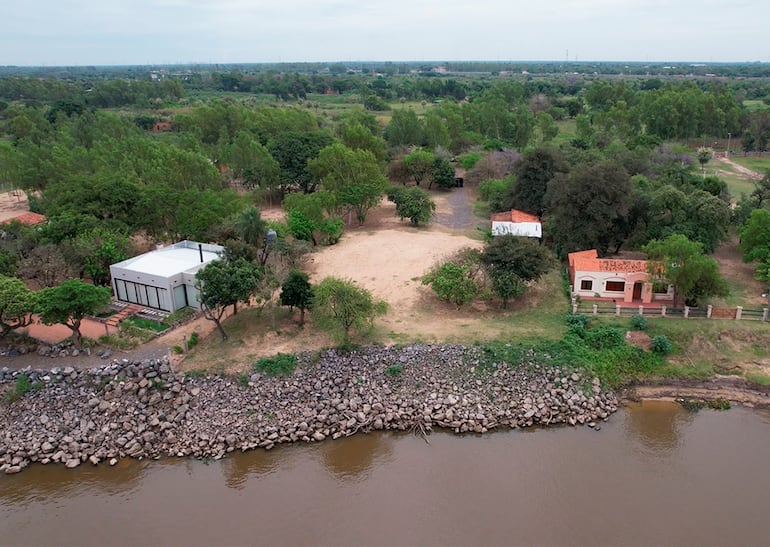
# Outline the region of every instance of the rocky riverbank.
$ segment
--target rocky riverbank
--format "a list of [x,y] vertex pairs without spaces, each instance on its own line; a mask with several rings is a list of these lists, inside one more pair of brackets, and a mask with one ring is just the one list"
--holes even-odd
[[[353,352],[329,351],[298,356],[298,369],[289,377],[268,377],[257,374],[237,378],[174,373],[167,360],[117,361],[84,371],[69,367],[41,371],[0,369],[0,392],[4,392],[0,422],[0,472],[16,473],[33,462],[63,464],[71,468],[87,462],[115,464],[122,457],[140,458],[170,456],[219,459],[234,450],[269,449],[280,443],[321,441],[374,430],[412,430],[424,434],[437,426],[459,432],[483,433],[492,429],[562,424],[595,426],[619,407],[615,394],[601,390],[598,380],[533,363],[517,367],[487,361],[478,347],[416,345],[400,348],[368,348]],[[21,377],[25,393],[13,401]]]

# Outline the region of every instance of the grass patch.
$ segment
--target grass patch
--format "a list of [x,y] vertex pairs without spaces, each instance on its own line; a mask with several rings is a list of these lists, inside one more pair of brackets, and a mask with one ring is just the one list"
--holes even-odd
[[35,382],[31,382],[30,378],[26,374],[22,373],[16,377],[13,388],[5,393],[4,396],[5,400],[9,403],[13,402],[19,399],[29,392],[35,390],[41,389],[43,387],[43,383],[39,381]]
[[171,327],[166,323],[141,317],[133,316],[125,319],[120,323],[123,325],[127,325],[136,328],[152,331],[158,333],[169,329]]
[[287,376],[292,374],[297,365],[296,356],[291,354],[282,354],[280,353],[274,356],[261,358],[254,364],[253,369],[269,376]]
[[770,155],[766,155],[759,156],[749,156],[731,155],[730,158],[733,162],[737,163],[756,172],[763,174],[770,170]]
[[752,383],[764,386],[770,385],[770,376],[760,371],[756,370],[748,370],[745,375],[746,380]]
[[390,365],[384,369],[384,374],[388,376],[399,376],[401,375],[403,371],[403,367],[400,365]]

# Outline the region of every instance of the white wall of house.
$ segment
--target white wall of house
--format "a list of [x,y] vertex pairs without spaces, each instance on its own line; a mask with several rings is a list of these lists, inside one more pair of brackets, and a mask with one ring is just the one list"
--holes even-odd
[[517,223],[504,221],[492,221],[492,236],[509,235],[542,238],[542,225],[538,222],[521,222]]
[[217,245],[201,244],[189,241],[185,241],[144,254],[110,266],[112,280],[113,292],[117,300],[136,304],[165,311],[172,312],[186,306],[199,307],[198,292],[194,285],[196,272],[210,262],[218,259],[223,248]]
[[673,301],[674,296],[673,287],[668,286],[665,292],[654,292],[653,284],[649,282],[647,273],[643,272],[627,273],[581,271],[577,270],[574,277],[573,296],[610,298],[625,302],[632,302]]

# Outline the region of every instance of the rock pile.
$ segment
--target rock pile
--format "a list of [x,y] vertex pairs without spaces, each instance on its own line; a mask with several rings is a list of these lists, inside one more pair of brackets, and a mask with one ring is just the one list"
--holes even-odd
[[12,400],[20,375],[25,375],[31,390],[12,402],[3,402],[0,420],[0,471],[14,474],[33,462],[57,462],[73,468],[85,462],[114,464],[122,457],[188,456],[219,459],[234,450],[269,449],[280,443],[321,441],[374,430],[413,430],[424,434],[437,426],[461,433],[483,433],[494,428],[562,424],[593,426],[619,407],[614,393],[604,392],[596,379],[583,378],[579,373],[535,364],[516,366],[485,362],[478,347],[415,345],[402,348],[369,348],[352,352],[329,350],[322,354],[300,354],[296,371],[289,377],[267,377],[256,373],[239,377],[176,374],[165,360],[115,361],[98,368],[79,370],[69,367],[41,371],[0,369],[0,391]]

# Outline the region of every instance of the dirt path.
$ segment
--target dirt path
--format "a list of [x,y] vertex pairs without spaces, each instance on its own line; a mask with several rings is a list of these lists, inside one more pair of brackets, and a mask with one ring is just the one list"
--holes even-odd
[[741,173],[751,180],[761,180],[764,175],[743,166],[725,157],[721,157],[717,158],[717,161],[724,163],[728,165],[737,171]]

